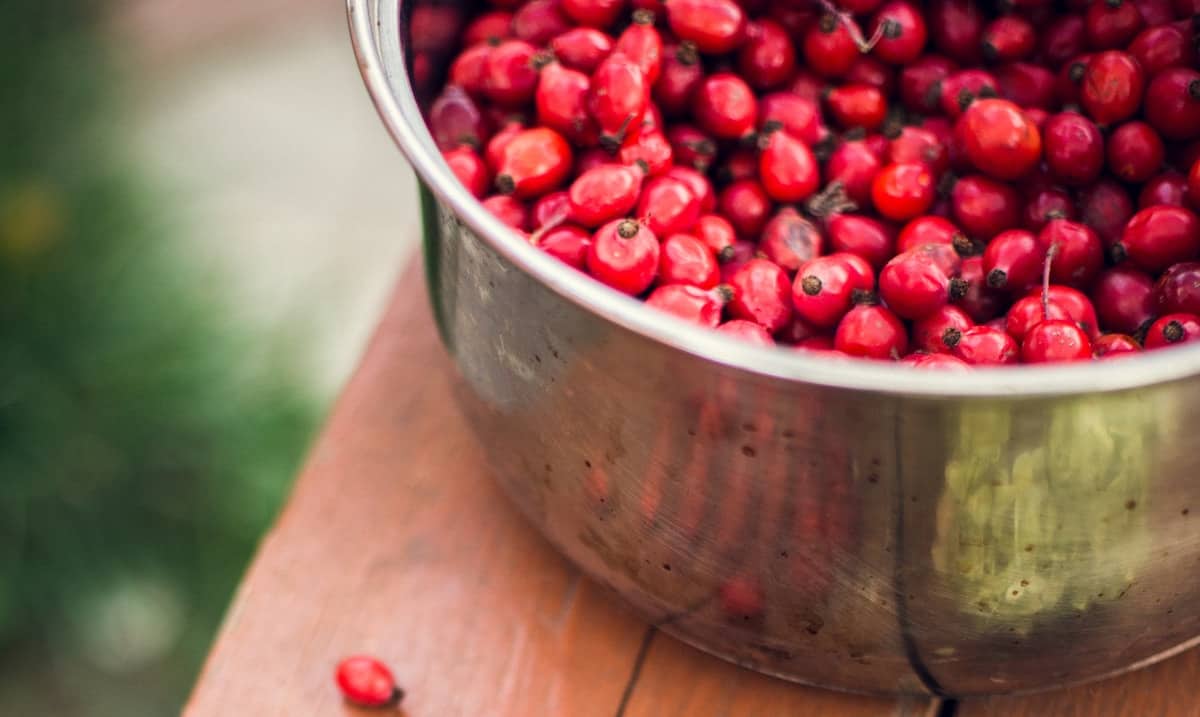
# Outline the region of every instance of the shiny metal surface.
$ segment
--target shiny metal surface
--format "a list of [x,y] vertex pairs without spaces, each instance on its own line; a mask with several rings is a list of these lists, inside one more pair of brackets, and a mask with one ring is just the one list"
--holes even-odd
[[663,628],[712,653],[785,678],[850,690],[965,695],[1033,690],[1090,679],[1147,662],[1200,634],[1200,455],[1190,437],[1200,418],[1200,347],[1084,367],[1005,369],[946,375],[865,362],[836,362],[743,345],[657,314],[554,261],[506,230],[461,188],[442,162],[421,120],[417,96],[436,85],[464,14],[453,4],[401,6],[394,0],[347,0],[359,67],[381,117],[425,183],[426,260],[432,301],[444,341],[466,380],[462,402],[493,458],[496,474],[516,503],[567,556]]

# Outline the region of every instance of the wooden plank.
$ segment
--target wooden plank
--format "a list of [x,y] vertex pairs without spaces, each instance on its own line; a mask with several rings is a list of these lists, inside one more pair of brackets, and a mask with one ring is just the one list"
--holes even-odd
[[1200,714],[1200,702],[1196,695],[1196,685],[1200,678],[1200,650],[1193,649],[1149,667],[1096,683],[1050,692],[1024,696],[964,700],[960,705],[956,717],[1043,717],[1050,714],[1059,717],[1192,717]]
[[659,631],[654,635],[644,661],[640,667],[623,717],[648,717],[698,715],[709,717],[772,717],[780,715],[803,715],[807,717],[883,717],[887,716],[922,717],[931,713],[931,701],[919,698],[893,699],[849,694],[796,685],[736,667],[727,662],[694,649]]

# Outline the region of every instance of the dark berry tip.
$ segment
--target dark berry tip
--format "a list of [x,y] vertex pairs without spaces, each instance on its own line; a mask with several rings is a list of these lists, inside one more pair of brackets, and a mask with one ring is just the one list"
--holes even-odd
[[809,275],[801,278],[801,287],[804,294],[808,296],[815,296],[819,294],[823,287],[823,283],[819,277]]
[[1188,93],[1192,99],[1200,99],[1200,79],[1192,79],[1188,85]]
[[720,284],[713,290],[722,303],[725,304],[732,302],[735,297],[735,292],[732,286],[728,284]]
[[632,15],[632,20],[635,24],[644,25],[653,25],[656,19],[655,14],[652,10],[641,8],[634,11]]
[[515,190],[515,181],[509,174],[499,174],[495,180],[495,185],[498,191],[502,194],[508,195],[513,193]]
[[1181,341],[1185,336],[1185,331],[1183,325],[1178,321],[1172,320],[1165,325],[1162,331],[1163,338],[1170,343],[1175,343]]
[[997,289],[1002,288],[1007,285],[1007,273],[999,269],[995,269],[988,273],[986,280],[989,287]]
[[949,295],[952,300],[958,300],[964,298],[968,292],[970,287],[969,281],[957,277],[951,279],[949,283]]
[[949,327],[943,332],[942,341],[947,347],[952,348],[956,346],[962,338],[962,331],[953,327]]
[[617,227],[617,232],[620,237],[626,239],[630,239],[637,235],[640,229],[640,225],[636,220],[630,219],[625,219],[620,222]]
[[731,261],[735,258],[736,252],[734,246],[730,245],[722,248],[717,254],[718,263],[719,262],[723,264]]

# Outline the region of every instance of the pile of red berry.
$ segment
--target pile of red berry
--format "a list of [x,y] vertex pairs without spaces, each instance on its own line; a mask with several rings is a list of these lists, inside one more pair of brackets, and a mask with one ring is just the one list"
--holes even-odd
[[835,0],[611,0],[491,0],[491,7],[470,19],[444,89],[427,109],[429,127],[452,171],[493,214],[547,253],[658,309],[752,342],[933,367],[1085,360],[1200,340],[1200,132],[1200,77],[1197,46],[1200,0]]

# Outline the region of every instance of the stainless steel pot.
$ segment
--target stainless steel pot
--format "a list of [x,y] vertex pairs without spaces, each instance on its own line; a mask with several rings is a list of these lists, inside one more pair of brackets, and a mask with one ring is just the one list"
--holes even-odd
[[1086,680],[1147,664],[1194,643],[1200,627],[1200,452],[1193,441],[1200,417],[1200,347],[1086,366],[981,370],[964,375],[914,371],[892,365],[820,359],[738,343],[654,312],[559,263],[510,233],[453,179],[423,124],[417,96],[436,85],[465,14],[458,5],[409,0],[348,0],[353,39],[363,78],[385,124],[424,182],[425,260],[437,325],[468,386],[461,398],[507,492],[552,542],[596,580],[620,594],[649,620],[700,648],[761,671],[804,682],[850,690],[968,695],[1033,690]]

